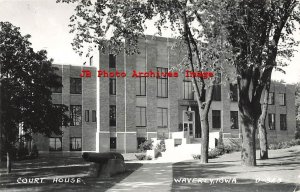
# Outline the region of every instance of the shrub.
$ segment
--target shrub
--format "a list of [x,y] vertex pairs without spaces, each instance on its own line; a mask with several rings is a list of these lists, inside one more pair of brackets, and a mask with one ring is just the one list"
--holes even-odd
[[283,149],[291,147],[296,145],[300,145],[300,139],[294,139],[294,140],[282,142],[280,142],[276,144],[270,144],[268,145],[268,149],[273,150],[279,149]]
[[165,140],[164,139],[160,141],[160,143],[156,146],[156,150],[159,152],[165,152],[166,150],[165,144]]
[[33,145],[32,150],[29,155],[31,158],[37,158],[39,154],[38,150],[36,145]]
[[211,150],[208,152],[208,158],[210,159],[215,158],[219,156],[224,154],[224,150],[219,148],[215,148]]
[[140,150],[138,151],[145,152],[147,150],[151,150],[153,146],[153,141],[151,140],[146,140],[146,141],[140,144],[138,148]]
[[26,159],[29,154],[28,149],[26,147],[25,148],[23,144],[20,144],[18,148],[17,154],[18,160],[21,160]]
[[193,154],[192,157],[193,155],[193,159],[200,159],[201,157],[201,155],[197,154]]
[[146,158],[146,154],[135,154],[136,158],[139,160],[145,160]]

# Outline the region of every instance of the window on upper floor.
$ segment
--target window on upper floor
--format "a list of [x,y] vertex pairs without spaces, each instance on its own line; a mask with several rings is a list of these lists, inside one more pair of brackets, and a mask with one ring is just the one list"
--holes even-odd
[[81,125],[82,121],[82,106],[80,105],[70,105],[70,117],[71,121],[70,126],[74,126]]
[[146,125],[146,107],[136,107],[136,126],[139,127],[145,127]]
[[114,78],[110,78],[109,81],[109,91],[110,95],[116,95],[116,79]]
[[168,109],[166,108],[157,108],[157,126],[160,128],[167,128],[168,126]]
[[85,122],[89,122],[89,110],[85,110]]
[[139,96],[146,96],[146,77],[139,77],[135,78],[136,80],[136,95]]
[[92,122],[96,122],[96,110],[92,110]]
[[[167,98],[168,96],[168,79],[167,75],[166,77],[159,76],[161,77],[157,77],[157,96],[160,97]],[[165,68],[157,67],[157,71],[161,73],[160,74],[163,72],[167,73],[168,72],[168,68]]]
[[212,110],[212,128],[219,129],[221,128],[221,111],[219,110]]
[[112,54],[109,54],[109,68],[116,68],[116,56]]
[[70,78],[70,93],[73,94],[81,94],[82,92],[82,78]]
[[194,98],[193,85],[191,80],[185,79],[183,81],[183,99],[189,100],[193,100]]
[[[51,89],[52,93],[62,93],[62,86],[60,87],[55,87],[57,88],[52,87]],[[61,85],[62,83],[62,78],[63,77],[59,76],[58,75],[57,80]]]
[[274,92],[269,92],[268,104],[270,105],[274,105],[275,101],[275,97]]
[[231,84],[230,82],[230,100],[234,102],[237,102],[238,100],[238,91],[237,84]]
[[275,130],[276,125],[275,122],[275,114],[273,113],[269,113],[268,116],[268,121],[269,129],[271,130]]
[[109,118],[109,125],[112,126],[116,126],[116,105],[110,105]]
[[212,100],[215,101],[221,101],[221,85],[219,84],[214,84],[216,85],[212,85],[214,86],[213,91]]
[[280,130],[287,130],[287,115],[285,114],[280,114]]
[[230,111],[230,115],[231,125],[231,129],[239,129],[238,115],[238,111]]
[[286,105],[286,94],[284,93],[279,93],[279,105],[284,106]]

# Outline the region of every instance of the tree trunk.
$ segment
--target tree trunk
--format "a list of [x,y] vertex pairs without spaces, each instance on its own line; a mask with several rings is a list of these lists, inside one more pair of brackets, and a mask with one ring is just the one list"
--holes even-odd
[[269,85],[267,85],[265,90],[264,93],[264,101],[262,107],[262,114],[261,114],[259,119],[258,122],[259,140],[260,144],[260,159],[268,159],[268,148],[267,137],[267,133],[265,123],[266,118],[268,109],[268,102],[269,96],[268,98],[269,92]]
[[11,154],[8,150],[7,155],[7,173],[11,173]]
[[202,111],[200,107],[202,117],[200,117],[201,121],[201,130],[202,134],[201,147],[201,158],[200,162],[203,163],[208,163],[208,157],[209,139],[209,126],[208,117],[208,113],[203,110]]
[[[255,139],[257,122],[249,113],[245,113],[241,112],[242,133],[242,149],[241,153],[242,165],[251,166],[256,166],[256,144]],[[247,106],[243,106],[245,112],[245,107]]]

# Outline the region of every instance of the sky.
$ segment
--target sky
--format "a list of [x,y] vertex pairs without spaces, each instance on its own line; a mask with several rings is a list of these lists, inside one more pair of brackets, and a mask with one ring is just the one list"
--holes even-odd
[[[55,64],[60,64],[81,65],[88,59],[84,56],[80,57],[72,48],[71,44],[74,34],[69,33],[70,28],[68,26],[69,22],[69,18],[72,14],[74,10],[74,5],[68,4],[56,3],[56,0],[0,0],[0,21],[7,21],[20,28],[22,35],[29,34],[31,35],[30,41],[34,50],[46,49],[48,53],[48,58],[52,58]],[[273,80],[283,80],[287,83],[293,83],[300,82],[300,45],[296,48],[298,51],[287,67],[283,68],[286,72],[286,75],[279,72],[273,73]],[[300,40],[300,30],[295,32],[295,38]]]

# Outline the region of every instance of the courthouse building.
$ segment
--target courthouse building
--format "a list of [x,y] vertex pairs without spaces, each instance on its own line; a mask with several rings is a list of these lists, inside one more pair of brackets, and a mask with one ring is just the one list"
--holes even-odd
[[[63,104],[69,106],[69,114],[71,118],[70,126],[62,128],[63,134],[46,138],[42,136],[35,136],[34,141],[40,151],[105,151],[136,152],[139,144],[147,139],[154,138],[174,138],[176,134],[182,132],[184,137],[188,137],[190,143],[199,143],[201,139],[201,128],[198,116],[199,112],[191,80],[180,73],[178,77],[131,77],[133,70],[140,71],[151,71],[167,72],[181,62],[184,56],[180,51],[171,49],[172,44],[174,40],[158,37],[154,39],[150,38],[139,42],[140,54],[130,56],[121,53],[117,56],[95,53],[83,66],[63,65],[54,65],[59,68],[57,72],[63,84],[62,88],[53,90],[52,98],[54,104]],[[293,139],[296,125],[295,116],[295,86],[273,83],[271,87],[268,113],[266,124],[268,132],[268,141],[271,143]],[[209,114],[210,132],[222,132],[224,138],[240,138],[240,121],[238,109],[238,96],[237,85],[232,82],[228,82],[222,77],[221,84],[215,86],[212,105]],[[110,72],[126,72],[127,77],[97,77],[99,70]],[[91,77],[79,77],[83,69],[91,71]],[[225,65],[225,70],[232,70]],[[176,142],[181,143],[177,138]]]

